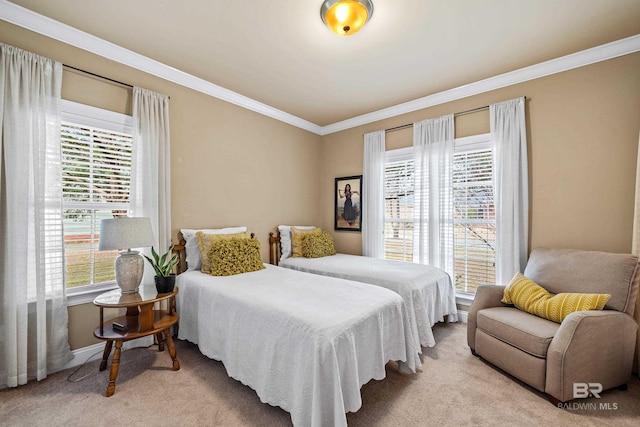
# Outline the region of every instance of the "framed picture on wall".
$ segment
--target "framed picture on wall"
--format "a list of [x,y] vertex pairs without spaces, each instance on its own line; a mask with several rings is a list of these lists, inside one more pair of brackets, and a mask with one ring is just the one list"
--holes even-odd
[[347,177],[335,178],[335,184],[334,189],[335,195],[334,230],[353,231],[361,231],[362,197],[361,198],[362,186],[362,175]]

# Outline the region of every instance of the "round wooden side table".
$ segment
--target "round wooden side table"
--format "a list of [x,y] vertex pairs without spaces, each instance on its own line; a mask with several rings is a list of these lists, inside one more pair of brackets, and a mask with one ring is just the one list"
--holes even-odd
[[[146,336],[154,335],[159,346],[159,351],[163,351],[165,341],[167,345],[169,354],[173,362],[173,370],[179,370],[180,366],[171,334],[170,327],[177,323],[179,317],[175,309],[175,297],[178,292],[177,286],[172,292],[158,294],[154,286],[142,286],[137,293],[122,294],[119,288],[102,294],[94,299],[93,304],[100,308],[100,323],[93,333],[95,337],[106,341],[103,357],[100,367],[101,371],[106,369],[109,356],[115,341],[115,351],[112,359],[109,382],[106,393],[107,398],[115,393],[115,381],[118,374],[122,343],[128,341]],[[126,315],[104,321],[103,308],[126,308]],[[166,300],[167,309],[154,308],[155,304]]]

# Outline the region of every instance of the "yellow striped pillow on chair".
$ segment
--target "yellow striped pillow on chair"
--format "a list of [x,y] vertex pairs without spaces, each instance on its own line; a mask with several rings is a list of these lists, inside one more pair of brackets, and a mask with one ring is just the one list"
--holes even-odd
[[553,296],[546,290],[520,273],[516,274],[504,291],[502,300],[501,301],[506,304],[513,304],[518,308],[532,314],[555,322],[560,323],[571,313],[576,311],[591,310],[602,310],[611,297],[609,294],[560,293]]
[[520,273],[516,273],[514,277],[504,290],[502,302],[506,304],[512,304],[521,309],[530,313],[534,305],[541,299],[547,299],[551,297],[548,291],[537,284]]
[[571,293],[559,293],[548,299],[536,303],[535,309],[535,314],[539,316],[555,322],[560,323],[571,313],[576,311],[591,310],[602,310],[611,297],[611,294],[593,294]]

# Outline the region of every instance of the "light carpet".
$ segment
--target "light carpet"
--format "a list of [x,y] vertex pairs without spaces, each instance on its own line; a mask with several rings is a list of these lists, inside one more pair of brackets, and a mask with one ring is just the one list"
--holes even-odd
[[[114,396],[104,397],[110,370],[98,371],[99,360],[92,360],[80,368],[59,372],[42,381],[0,391],[0,426],[134,426],[149,425],[204,426],[285,426],[291,424],[290,415],[281,409],[263,403],[252,389],[228,377],[223,364],[203,356],[193,344],[176,340],[177,355],[181,365],[180,371],[172,371],[170,358],[166,350],[162,354],[154,347],[123,352]],[[437,346],[424,350],[423,371],[415,375],[402,375],[396,371],[393,362],[387,366],[387,379],[367,383],[361,390],[363,403],[360,410],[347,416],[349,426],[542,426],[637,426],[640,419],[640,380],[634,374],[627,391],[613,390],[603,392],[601,398],[578,399],[576,409],[559,409],[549,403],[545,396],[471,355],[466,342],[466,324],[438,324],[434,329]],[[87,375],[79,382],[70,381]]]

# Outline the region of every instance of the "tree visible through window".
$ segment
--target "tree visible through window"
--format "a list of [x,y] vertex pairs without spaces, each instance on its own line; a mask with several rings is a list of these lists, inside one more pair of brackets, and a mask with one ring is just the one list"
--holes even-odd
[[384,255],[386,259],[406,261],[413,261],[413,231],[414,187],[414,166],[412,150],[401,149],[394,152],[388,152],[385,168],[385,190],[384,218],[385,222],[384,239]]
[[453,178],[454,206],[454,241],[455,281],[456,289],[461,292],[474,293],[480,284],[495,284],[495,245],[496,229],[493,187],[493,155],[491,147],[466,149],[454,155]]
[[[456,139],[453,172],[454,212],[454,243],[455,287],[458,292],[473,293],[480,284],[495,284],[495,243],[496,229],[493,187],[493,155],[489,134],[476,137]],[[406,261],[413,261],[413,251],[414,165],[412,148],[388,151],[385,169],[385,258]]]
[[[101,128],[91,113],[97,110],[87,107],[89,120],[71,115],[70,120],[63,114],[61,137],[62,141],[62,153],[64,228],[67,288],[115,281],[114,270],[114,263],[118,251],[98,251],[100,223],[102,219],[128,215],[132,148],[131,129],[117,127],[120,131]],[[110,124],[105,122],[103,127],[114,128]]]

